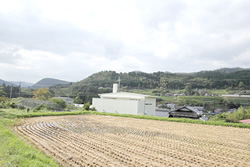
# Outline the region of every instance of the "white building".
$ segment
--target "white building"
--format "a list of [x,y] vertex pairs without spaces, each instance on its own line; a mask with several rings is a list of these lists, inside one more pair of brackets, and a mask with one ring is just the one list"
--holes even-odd
[[117,84],[114,84],[113,89],[113,93],[99,94],[100,98],[93,98],[92,103],[96,110],[100,112],[118,113],[123,114],[144,115],[150,115],[155,116],[156,97],[154,96],[139,94],[123,92],[117,92],[118,88]]

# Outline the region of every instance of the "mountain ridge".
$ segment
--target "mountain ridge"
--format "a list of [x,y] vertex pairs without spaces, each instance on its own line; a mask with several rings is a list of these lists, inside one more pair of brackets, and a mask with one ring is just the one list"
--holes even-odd
[[70,82],[58,79],[52,78],[44,78],[40,80],[31,86],[31,88],[36,89],[38,89],[52,86],[57,85],[65,85],[70,84]]

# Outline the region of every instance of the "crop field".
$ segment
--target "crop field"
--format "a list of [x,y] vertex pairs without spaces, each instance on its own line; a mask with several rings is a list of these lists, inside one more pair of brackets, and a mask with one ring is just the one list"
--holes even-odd
[[110,116],[90,115],[79,115],[75,116],[64,116],[44,117],[23,119],[21,123],[14,128],[22,136],[34,144],[34,145],[53,157],[63,166],[200,166],[237,166],[246,167],[250,166],[250,129],[192,124],[172,122],[126,118]]

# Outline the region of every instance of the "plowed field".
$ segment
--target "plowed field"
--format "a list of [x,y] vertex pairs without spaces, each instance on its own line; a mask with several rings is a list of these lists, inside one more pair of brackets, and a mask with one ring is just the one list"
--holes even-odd
[[161,166],[221,166],[250,167],[250,130],[248,129],[191,124],[139,119],[106,116],[90,115],[83,115],[81,116],[72,116],[44,117],[25,119],[20,125],[16,126],[16,131],[23,136],[24,136],[38,147],[47,153],[55,157],[62,166]]

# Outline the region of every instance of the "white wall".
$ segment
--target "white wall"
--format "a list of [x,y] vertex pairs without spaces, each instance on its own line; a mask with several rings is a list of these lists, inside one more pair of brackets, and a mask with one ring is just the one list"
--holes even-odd
[[156,103],[156,99],[154,98],[145,98],[145,106],[144,115],[150,115],[155,116],[155,112],[156,108],[155,109]]
[[130,114],[137,115],[139,101],[137,100],[127,100],[111,99],[107,99],[93,98],[93,102],[92,100],[93,105],[96,109],[97,111],[102,112],[116,113],[125,114]]
[[124,114],[143,115],[150,115],[155,116],[155,112],[156,108],[155,109],[156,103],[156,99],[154,98],[147,98],[139,100],[118,99],[117,99],[97,98],[93,98],[92,104],[93,102],[93,107],[95,107],[97,111],[102,112],[117,113]]

